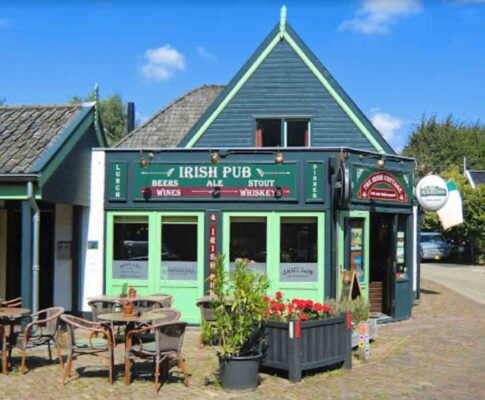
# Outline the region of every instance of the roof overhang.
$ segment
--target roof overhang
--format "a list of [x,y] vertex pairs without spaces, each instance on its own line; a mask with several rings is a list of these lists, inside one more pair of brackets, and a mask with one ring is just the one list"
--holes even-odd
[[11,182],[15,183],[24,182],[32,182],[37,181],[38,177],[39,179],[40,174],[17,173],[16,173],[0,173],[0,182]]

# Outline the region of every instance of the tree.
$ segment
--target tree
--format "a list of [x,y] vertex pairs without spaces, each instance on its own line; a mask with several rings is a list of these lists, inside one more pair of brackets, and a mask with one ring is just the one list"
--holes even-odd
[[[126,135],[127,129],[127,118],[126,105],[118,94],[114,94],[103,100],[98,101],[99,110],[103,126],[109,145],[113,145]],[[75,104],[83,102],[95,101],[94,93],[90,95],[85,97],[84,99],[78,96],[73,96],[70,102]]]
[[416,175],[419,177],[423,176],[430,172],[439,173],[452,167],[463,165],[463,158],[466,157],[470,167],[476,169],[485,169],[485,125],[478,122],[471,124],[466,124],[456,120],[450,115],[444,121],[439,121],[436,116],[427,118],[423,117],[421,121],[409,137],[408,143],[403,150],[403,155],[414,157],[417,161]]

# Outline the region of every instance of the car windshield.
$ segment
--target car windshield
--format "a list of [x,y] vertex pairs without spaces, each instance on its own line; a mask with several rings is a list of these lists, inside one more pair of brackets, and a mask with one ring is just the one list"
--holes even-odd
[[439,234],[431,234],[421,233],[420,243],[433,243],[442,242],[444,241],[443,237]]

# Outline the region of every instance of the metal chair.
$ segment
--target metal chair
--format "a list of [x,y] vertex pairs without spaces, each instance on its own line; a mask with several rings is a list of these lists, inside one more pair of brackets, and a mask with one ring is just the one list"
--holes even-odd
[[51,307],[34,313],[29,316],[18,318],[16,322],[25,320],[27,318],[31,320],[25,327],[22,332],[11,332],[9,340],[10,344],[9,355],[9,360],[11,357],[11,352],[14,347],[21,350],[22,356],[20,374],[24,374],[26,369],[26,353],[28,349],[40,346],[47,345],[49,357],[49,360],[52,361],[52,355],[51,344],[55,345],[59,362],[62,369],[63,363],[61,351],[58,339],[59,318],[64,312],[64,308],[60,307]]
[[[132,330],[127,333],[125,347],[126,351],[125,358],[125,384],[128,385],[131,381],[131,372],[136,358],[149,359],[153,359],[155,363],[155,378],[154,391],[158,392],[160,369],[160,364],[167,359],[177,362],[184,375],[184,383],[188,388],[189,382],[184,360],[181,353],[184,335],[187,324],[186,322],[175,321],[177,322],[161,323],[154,324],[138,329]],[[155,342],[144,343],[139,336],[150,331],[154,332]],[[134,344],[135,339],[139,344]]]
[[[63,386],[66,379],[70,374],[72,365],[73,357],[77,355],[100,355],[100,353],[109,353],[106,357],[108,359],[109,375],[109,383],[113,385],[114,351],[114,341],[113,332],[110,326],[104,323],[91,321],[70,315],[62,315],[61,318],[66,324],[68,333],[70,352],[65,365],[62,381]],[[90,333],[88,343],[82,342],[78,340],[77,330]],[[105,339],[105,343],[99,344],[93,343],[93,338],[100,335]]]

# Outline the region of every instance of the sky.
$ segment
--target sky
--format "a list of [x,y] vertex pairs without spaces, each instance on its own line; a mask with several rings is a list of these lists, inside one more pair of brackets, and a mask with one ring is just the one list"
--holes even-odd
[[367,116],[397,150],[404,146],[410,133],[423,116],[454,117],[466,123],[485,119],[485,0],[408,0],[232,1],[55,1],[0,0],[0,100],[5,98],[5,104],[33,104],[66,103],[74,95],[87,96],[98,82],[101,98],[117,93],[126,101],[135,101],[138,121],[143,121],[176,97],[193,88],[205,83],[226,84],[279,21],[280,7],[287,5],[287,20]]

